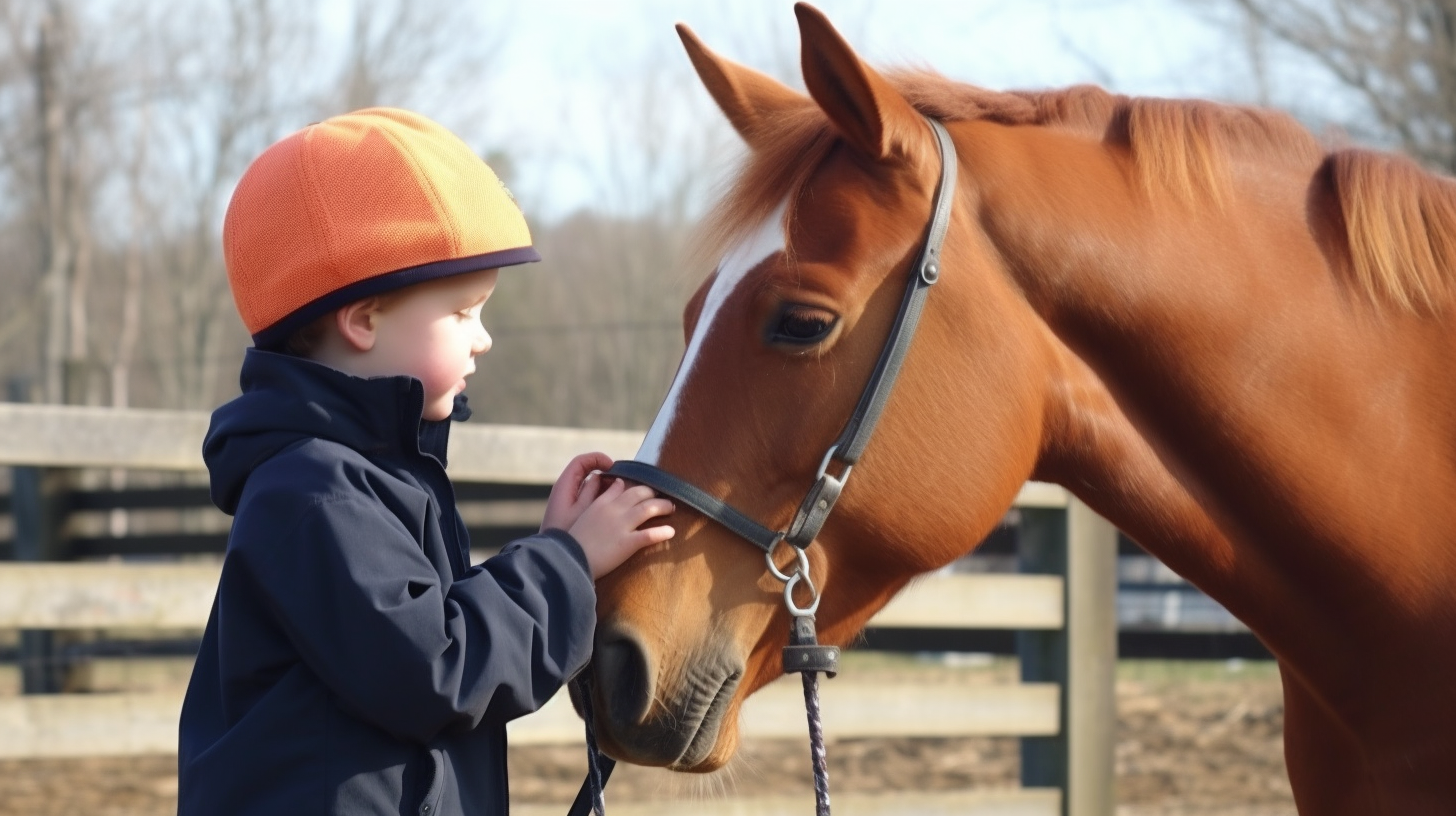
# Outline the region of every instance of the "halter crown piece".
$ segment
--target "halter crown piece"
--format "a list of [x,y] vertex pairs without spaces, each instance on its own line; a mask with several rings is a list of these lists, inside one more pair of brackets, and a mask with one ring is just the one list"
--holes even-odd
[[[860,399],[839,437],[825,452],[814,481],[785,531],[774,530],[687,481],[647,463],[631,460],[618,461],[604,474],[644,484],[696,510],[765,552],[768,570],[785,584],[784,599],[793,621],[789,644],[783,651],[785,673],[802,673],[816,790],[816,816],[830,816],[827,769],[818,699],[818,672],[833,677],[837,671],[838,647],[818,645],[814,622],[820,595],[810,578],[806,549],[816,538],[836,504],[854,466],[865,449],[886,404],[914,336],[930,288],[939,280],[941,248],[947,233],[956,183],[957,162],[953,142],[942,123],[928,118],[941,159],[941,173],[924,244],[913,268],[890,333]],[[587,727],[590,772],[568,816],[605,815],[602,790],[615,762],[596,752],[589,689],[582,680],[581,695]],[[774,562],[774,553],[781,541],[790,544],[795,554],[791,572],[782,571]],[[794,588],[802,581],[812,596],[808,607],[801,607],[794,598]],[[830,472],[831,462],[839,462],[838,476]]]

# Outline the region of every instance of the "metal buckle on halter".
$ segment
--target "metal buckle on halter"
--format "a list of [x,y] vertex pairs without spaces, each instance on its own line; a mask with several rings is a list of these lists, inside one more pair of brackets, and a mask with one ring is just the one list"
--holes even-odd
[[[820,464],[816,473],[816,480],[826,477],[828,466],[838,449],[839,445],[834,443],[827,451]],[[835,479],[841,487],[846,483],[853,468],[853,464],[846,464],[843,470],[838,477],[828,477]]]
[[[817,611],[820,601],[820,595],[809,574],[810,568],[807,555],[804,549],[790,545],[797,562],[795,570],[792,574],[786,574],[778,568],[774,561],[774,553],[777,548],[777,541],[772,549],[765,554],[767,567],[773,576],[784,583],[784,600],[789,613],[795,617],[813,617]],[[793,589],[801,580],[808,589],[812,599],[809,607],[800,607],[793,598]]]
[[785,539],[797,549],[806,548],[813,542],[837,502],[844,485],[853,469],[853,465],[847,464],[837,477],[828,473],[828,467],[838,449],[838,445],[833,445],[826,453],[818,469],[815,482],[801,503],[785,535]]

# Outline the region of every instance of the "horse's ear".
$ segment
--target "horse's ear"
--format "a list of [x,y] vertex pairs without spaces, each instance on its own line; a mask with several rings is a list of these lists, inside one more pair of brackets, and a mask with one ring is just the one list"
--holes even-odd
[[726,59],[708,49],[685,24],[679,23],[676,28],[697,73],[708,91],[737,131],[751,147],[756,147],[764,126],[785,110],[804,106],[808,103],[804,96],[769,76]]
[[803,75],[809,92],[845,139],[863,152],[879,161],[896,154],[900,145],[914,140],[922,127],[920,114],[879,74],[862,62],[821,11],[800,1],[794,6],[801,33]]

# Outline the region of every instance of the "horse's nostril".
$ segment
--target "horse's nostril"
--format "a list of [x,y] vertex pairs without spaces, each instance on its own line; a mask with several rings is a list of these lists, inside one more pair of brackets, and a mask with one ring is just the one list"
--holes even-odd
[[646,717],[652,697],[651,676],[645,650],[635,636],[620,631],[603,634],[598,641],[593,659],[598,687],[609,720],[616,725],[623,726],[639,724]]

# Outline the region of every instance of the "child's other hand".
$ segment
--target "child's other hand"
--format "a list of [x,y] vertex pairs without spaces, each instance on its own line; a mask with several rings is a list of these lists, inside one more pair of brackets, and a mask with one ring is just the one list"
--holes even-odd
[[563,471],[554,485],[548,499],[541,527],[542,532],[549,528],[570,530],[582,513],[600,493],[602,483],[598,471],[604,471],[612,466],[613,460],[604,453],[594,452],[576,456]]
[[606,575],[643,547],[671,539],[676,534],[672,526],[660,525],[641,530],[636,529],[652,518],[671,514],[675,508],[669,500],[657,497],[651,488],[644,486],[627,487],[622,480],[616,479],[581,512],[569,531],[583,548],[594,580]]

